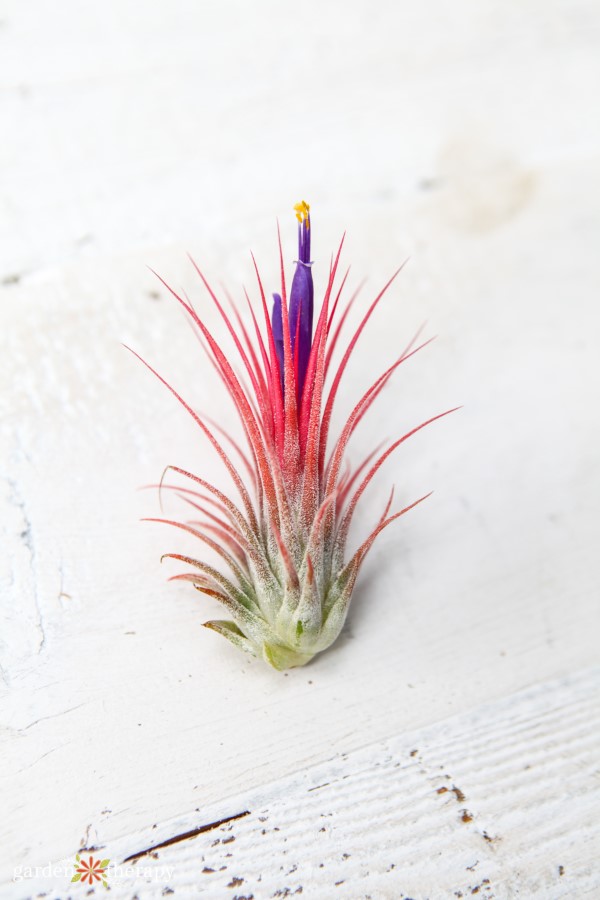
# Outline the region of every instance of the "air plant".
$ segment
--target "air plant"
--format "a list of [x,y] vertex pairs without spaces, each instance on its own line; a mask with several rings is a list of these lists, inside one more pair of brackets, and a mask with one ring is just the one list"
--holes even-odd
[[142,360],[187,410],[222,460],[240,497],[235,500],[200,476],[174,466],[167,467],[187,480],[188,487],[168,486],[203,519],[187,522],[153,518],[188,532],[215,552],[225,564],[227,575],[206,561],[177,553],[164,554],[192,568],[171,578],[186,581],[223,604],[230,618],[203,623],[226,638],[234,645],[280,670],[305,664],[335,641],[343,626],[359,571],[373,543],[386,527],[428,497],[429,493],[392,514],[393,489],[378,522],[360,546],[347,558],[348,531],[363,493],[385,461],[410,436],[453,410],[434,416],[408,431],[382,451],[375,450],[353,471],[344,460],[352,434],[398,367],[430,342],[417,343],[420,333],[360,398],[329,449],[332,414],[341,380],[361,333],[378,304],[398,274],[400,268],[372,301],[335,368],[331,363],[355,294],[338,314],[348,271],[338,283],[338,269],[343,239],[331,263],[324,298],[313,330],[314,307],[311,250],[311,221],[308,203],[295,205],[298,222],[298,257],[288,299],[280,238],[281,292],[273,294],[270,314],[261,277],[254,260],[263,326],[246,293],[251,325],[248,329],[235,306],[231,316],[198,267],[191,261],[232,337],[243,372],[240,376],[190,302],[162,282],[186,311],[240,418],[248,447],[245,451],[215,423],[195,411],[158,373]]

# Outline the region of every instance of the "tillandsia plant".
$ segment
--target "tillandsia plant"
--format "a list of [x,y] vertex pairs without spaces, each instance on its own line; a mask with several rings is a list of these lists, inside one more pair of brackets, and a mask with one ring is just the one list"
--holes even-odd
[[376,538],[390,524],[427,497],[391,513],[393,493],[368,538],[347,558],[348,531],[363,493],[385,461],[410,436],[453,410],[431,417],[396,440],[384,450],[376,449],[353,471],[345,463],[346,450],[353,433],[396,369],[430,341],[417,345],[420,333],[359,399],[329,450],[331,416],[342,377],[365,325],[400,270],[396,272],[371,303],[335,367],[331,362],[356,293],[338,314],[348,272],[339,280],[338,269],[343,240],[331,263],[325,293],[313,328],[314,307],[311,250],[311,217],[307,202],[295,205],[298,222],[298,257],[288,299],[280,238],[281,292],[273,294],[271,312],[254,258],[263,325],[262,329],[247,294],[251,326],[248,330],[234,304],[231,316],[198,267],[192,262],[233,340],[243,372],[240,376],[190,302],[162,282],[184,308],[239,415],[248,447],[245,451],[215,423],[195,411],[159,374],[151,369],[191,415],[222,460],[240,497],[235,501],[200,476],[171,465],[168,469],[187,479],[188,487],[166,484],[203,518],[186,523],[167,519],[151,519],[184,529],[217,553],[229,571],[225,574],[204,560],[172,552],[164,555],[188,565],[193,570],[174,575],[172,579],[190,581],[197,590],[217,599],[226,609],[231,618],[203,623],[241,649],[280,669],[303,665],[334,642],[342,629],[359,571]]

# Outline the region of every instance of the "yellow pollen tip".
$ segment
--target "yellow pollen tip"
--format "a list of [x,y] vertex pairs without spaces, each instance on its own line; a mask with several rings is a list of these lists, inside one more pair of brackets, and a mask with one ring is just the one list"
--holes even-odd
[[300,224],[301,223],[306,222],[307,227],[310,227],[310,221],[309,214],[310,206],[304,200],[294,205],[294,210],[296,213],[296,217]]

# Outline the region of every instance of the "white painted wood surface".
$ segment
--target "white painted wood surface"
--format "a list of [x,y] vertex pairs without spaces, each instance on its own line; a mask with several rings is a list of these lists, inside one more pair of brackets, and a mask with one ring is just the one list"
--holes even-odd
[[[104,847],[96,857],[109,857],[108,882],[118,896],[161,897],[173,893],[186,896],[267,898],[292,896],[358,898],[433,898],[481,896],[488,899],[524,896],[533,898],[596,897],[600,889],[598,813],[600,794],[597,766],[600,746],[600,669],[596,668],[522,692],[419,730],[405,733],[334,758],[220,804],[148,827]],[[58,898],[65,896],[65,872],[73,873],[73,856],[57,862],[60,874],[27,880],[28,891]],[[23,897],[23,882],[16,882],[6,896]]]
[[[594,690],[599,628],[598,291],[600,18],[593,2],[530,3],[307,3],[299,13],[275,2],[238,3],[5,3],[0,4],[0,414],[0,727],[1,757],[0,892],[14,898],[44,892],[67,897],[68,881],[12,882],[16,865],[43,866],[94,845],[115,860],[197,827],[250,810],[230,827],[236,841],[212,846],[214,829],[158,852],[176,867],[169,884],[113,880],[113,896],[158,896],[167,887],[182,895],[270,897],[287,888],[311,897],[444,897],[478,888],[483,897],[580,897],[600,894],[594,855],[599,813]],[[419,436],[383,471],[365,506],[363,529],[375,518],[387,485],[395,480],[400,502],[434,488],[434,497],[382,540],[358,589],[347,627],[336,648],[305,669],[277,675],[199,627],[215,608],[190,590],[168,585],[158,556],[184,545],[179,537],[136,521],[158,509],[155,493],[136,493],[170,462],[224,478],[186,417],[119,344],[132,344],[203,409],[234,422],[188,329],[145,266],[189,290],[211,324],[217,324],[186,259],[187,250],[237,295],[252,276],[247,250],[254,249],[269,287],[275,287],[274,216],[280,217],[288,260],[294,257],[291,205],[302,195],[313,204],[316,284],[322,286],[331,250],[345,227],[354,285],[368,273],[363,305],[405,256],[412,258],[378,319],[370,324],[343,393],[343,409],[425,318],[439,339],[387,392],[356,441],[355,453],[445,407],[464,402],[464,411]],[[453,792],[435,793],[447,783],[461,789],[472,821],[462,822]]]

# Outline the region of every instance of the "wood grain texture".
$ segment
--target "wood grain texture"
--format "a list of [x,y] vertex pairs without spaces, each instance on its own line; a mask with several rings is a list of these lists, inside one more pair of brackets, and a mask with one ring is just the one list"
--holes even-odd
[[[162,823],[234,815],[247,793],[393,735],[412,732],[598,663],[600,577],[598,538],[600,418],[598,412],[600,122],[595,112],[600,81],[600,20],[593,0],[507,4],[494,0],[405,4],[306,0],[300,18],[276,1],[191,4],[186,0],[44,3],[3,0],[0,14],[0,255],[0,860],[0,883],[9,885],[15,865],[41,865],[87,845],[119,847]],[[366,497],[355,541],[375,522],[392,481],[400,504],[434,489],[433,497],[381,539],[360,582],[339,644],[306,669],[279,676],[200,627],[219,607],[182,586],[168,585],[160,554],[187,546],[179,536],[137,520],[158,511],[157,493],[135,490],[159,479],[166,463],[177,463],[226,485],[225,476],[191,422],[121,345],[141,351],[195,406],[237,427],[188,328],[146,265],[188,291],[211,328],[218,323],[185,255],[191,250],[215,285],[223,280],[238,298],[253,285],[249,248],[256,252],[268,289],[276,288],[275,215],[280,216],[286,259],[295,258],[293,204],[302,194],[313,206],[316,296],[322,292],[331,251],[346,227],[351,286],[369,276],[354,321],[398,264],[411,257],[380,315],[369,323],[340,398],[340,415],[394,358],[424,319],[440,338],[390,385],[351,446],[353,459],[443,409],[462,403],[465,408],[409,442]],[[514,782],[512,833],[523,891],[555,890],[539,848],[526,854],[528,835],[543,834],[537,808]],[[583,896],[592,877],[575,852],[578,813],[589,822],[592,782],[566,808],[549,805],[548,844],[572,849],[561,884]],[[409,824],[433,801],[450,817],[453,796],[429,796],[415,757],[396,774],[416,779],[401,789]],[[464,788],[457,744],[453,758],[436,758],[473,805],[477,784]],[[401,887],[409,895],[429,865],[432,891],[438,868],[420,836],[416,880]],[[511,842],[504,839],[501,874],[510,891]],[[543,751],[535,770],[552,778],[553,756]],[[464,839],[476,825],[452,823],[448,833]],[[343,853],[343,830],[326,845]],[[439,859],[458,879],[449,849]],[[553,720],[557,747],[563,739],[559,714]],[[412,840],[403,830],[406,874]]]
[[[597,774],[600,748],[600,669],[593,669],[543,685],[426,728],[394,737],[348,754],[339,754],[319,765],[237,797],[236,813],[230,804],[200,809],[175,821],[159,823],[99,849],[94,855],[111,859],[108,878],[113,896],[158,898],[163,896],[252,897],[256,900],[293,896],[320,898],[441,900],[479,895],[487,900],[508,900],[515,897],[540,898],[596,897],[600,889],[599,850],[600,781]],[[62,875],[13,885],[5,895],[16,900],[44,891],[47,898],[66,897],[68,880]],[[68,870],[73,858],[58,863]]]

